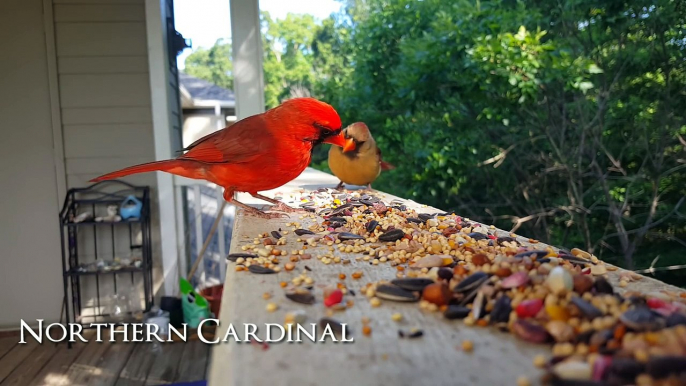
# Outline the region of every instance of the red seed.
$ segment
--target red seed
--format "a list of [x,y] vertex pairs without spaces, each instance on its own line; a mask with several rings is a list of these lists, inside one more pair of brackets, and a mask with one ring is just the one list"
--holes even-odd
[[530,300],[522,301],[516,308],[515,310],[519,318],[523,318],[534,317],[539,313],[543,306],[543,299],[532,299]]
[[341,302],[343,298],[343,294],[341,290],[337,289],[333,291],[324,299],[324,303],[326,307],[332,307],[332,306]]
[[647,304],[649,308],[653,309],[657,309],[665,307],[669,304],[661,299],[655,298],[648,298],[647,300]]

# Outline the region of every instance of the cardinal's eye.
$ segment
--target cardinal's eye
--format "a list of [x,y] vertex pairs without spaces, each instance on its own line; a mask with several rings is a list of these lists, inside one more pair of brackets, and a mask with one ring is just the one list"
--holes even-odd
[[325,126],[315,122],[313,125],[316,128],[320,131],[320,136],[326,138],[324,137],[329,137],[334,135],[337,132]]

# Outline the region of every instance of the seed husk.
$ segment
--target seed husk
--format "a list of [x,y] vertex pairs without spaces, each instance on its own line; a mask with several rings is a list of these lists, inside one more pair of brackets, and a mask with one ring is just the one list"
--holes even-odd
[[338,233],[338,239],[345,241],[346,240],[353,240],[364,239],[364,237],[362,236],[347,232],[342,232]]
[[376,228],[378,225],[378,221],[374,220],[372,220],[367,224],[366,229],[368,233],[372,233]]
[[248,269],[251,273],[258,274],[272,274],[276,273],[276,271],[270,268],[265,267],[260,265],[253,264],[248,267]]
[[408,217],[406,218],[407,222],[412,223],[420,224],[424,222],[424,221],[418,218],[412,217]]
[[471,311],[470,308],[458,305],[449,305],[444,312],[444,317],[449,320],[458,319],[463,319],[468,316]]
[[400,229],[393,229],[384,233],[378,237],[378,240],[384,242],[393,242],[397,240],[399,240],[405,236],[405,233]]
[[399,279],[395,279],[391,281],[391,285],[392,284],[405,290],[410,291],[421,291],[427,286],[434,283],[434,281],[430,279],[424,278],[401,278]]
[[418,329],[414,329],[407,333],[401,330],[398,330],[398,336],[402,338],[406,337],[411,339],[413,338],[417,338],[423,336],[423,331]]
[[602,311],[597,308],[590,303],[580,297],[576,296],[571,298],[571,303],[575,305],[584,316],[590,319],[594,319],[595,318],[603,315]]
[[257,254],[247,253],[232,253],[227,255],[227,260],[234,262],[239,258],[257,258],[258,256]]
[[309,230],[303,229],[296,229],[294,232],[295,234],[299,236],[306,235],[314,235],[315,233]]
[[512,331],[518,336],[522,339],[534,343],[545,343],[550,342],[551,338],[550,334],[546,331],[544,327],[537,324],[532,323],[525,320],[516,320],[512,325]]
[[282,236],[281,233],[280,233],[277,231],[272,231],[271,234],[274,238],[278,240],[283,237]]
[[383,284],[376,287],[376,296],[379,298],[392,301],[405,302],[414,302],[419,300],[419,297],[414,293],[406,290],[395,285],[389,284]]
[[303,304],[315,304],[315,296],[308,290],[301,289],[294,292],[290,292],[285,295],[287,298],[295,302]]

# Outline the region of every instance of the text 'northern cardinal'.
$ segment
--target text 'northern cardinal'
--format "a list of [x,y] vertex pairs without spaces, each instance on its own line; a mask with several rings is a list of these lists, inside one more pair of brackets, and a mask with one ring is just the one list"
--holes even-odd
[[313,147],[324,142],[342,147],[347,145],[346,150],[355,150],[351,140],[346,141],[341,131],[342,125],[339,115],[332,106],[312,98],[295,98],[263,113],[245,118],[228,127],[201,138],[186,148],[187,152],[176,159],[152,162],[130,167],[95,178],[91,182],[107,180],[144,172],[161,171],[189,178],[210,181],[224,188],[224,199],[259,217],[271,218],[279,215],[265,213],[233,199],[235,192],[246,192],[257,198],[276,204],[275,210],[292,211],[288,206],[258,193],[280,187],[299,176],[309,166]]

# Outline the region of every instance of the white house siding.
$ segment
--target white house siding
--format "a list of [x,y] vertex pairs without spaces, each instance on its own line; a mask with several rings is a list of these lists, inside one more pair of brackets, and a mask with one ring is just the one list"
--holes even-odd
[[[54,26],[67,188],[88,186],[90,178],[131,165],[155,160],[147,45],[145,5],[144,0],[53,0]],[[128,229],[122,226],[115,235],[116,256],[112,254],[111,240],[108,232],[98,232],[98,257],[108,259],[115,257],[126,258],[131,256],[128,247]],[[81,262],[93,261],[94,256],[92,229],[80,228],[79,258]],[[158,267],[160,253],[159,224],[155,190],[151,193],[153,220],[153,258]],[[154,172],[122,178],[135,185],[148,185],[154,189],[157,181]],[[82,295],[84,303],[93,305],[95,296],[92,278],[83,278],[82,283]],[[113,293],[112,278],[108,277],[100,280],[101,294]],[[130,285],[130,275],[118,275],[118,288]],[[161,270],[155,269],[155,280],[161,279]]]
[[28,320],[40,318],[58,321],[61,306],[62,286],[58,224],[59,197],[57,185],[57,174],[54,159],[49,80],[42,0],[2,0],[0,4],[0,35],[3,41],[3,53],[0,62],[0,128],[2,147],[0,154],[0,273],[0,328],[19,328],[21,318]]

